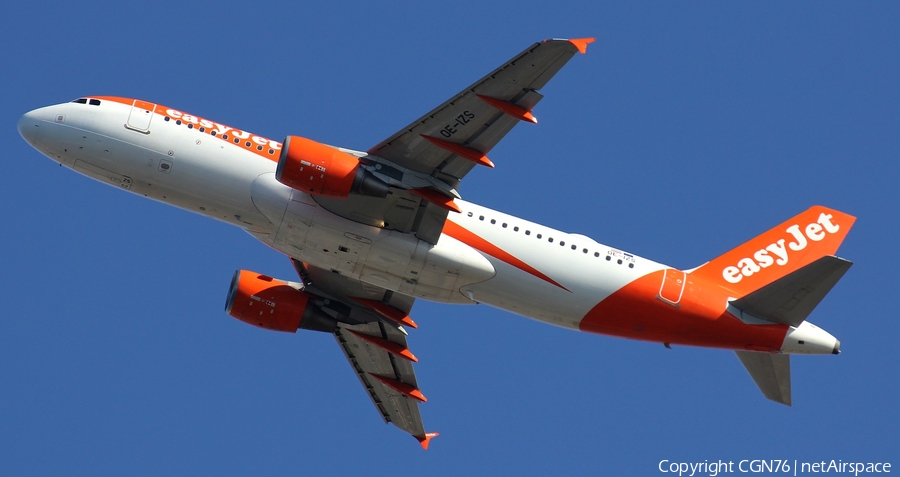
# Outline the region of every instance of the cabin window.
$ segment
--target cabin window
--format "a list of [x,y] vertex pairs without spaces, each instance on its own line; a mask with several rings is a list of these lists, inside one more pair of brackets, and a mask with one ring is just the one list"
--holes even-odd
[[502,228],[507,228],[507,223],[503,223],[502,226]]
[[164,121],[168,122],[169,120],[170,122],[170,119],[167,115],[165,118],[164,116]]
[[252,145],[250,141],[247,141],[245,144],[246,147],[251,147],[251,145]]
[[519,231],[519,227],[517,226],[515,226],[513,230],[517,232]]
[[257,148],[258,151],[262,151],[263,149],[264,148],[260,145],[258,145]]
[[598,257],[600,256],[599,252],[595,252],[594,255],[594,257]]
[[552,243],[554,240],[551,236],[549,239],[548,237],[548,242]]
[[530,230],[526,230],[525,233],[526,235],[530,235],[531,234]]
[[540,239],[542,238],[542,234],[538,234],[537,233],[536,238]]
[[192,124],[188,124],[188,129],[193,129],[194,125]]
[[468,212],[467,215],[468,217],[472,217],[473,215],[473,213],[472,212]]

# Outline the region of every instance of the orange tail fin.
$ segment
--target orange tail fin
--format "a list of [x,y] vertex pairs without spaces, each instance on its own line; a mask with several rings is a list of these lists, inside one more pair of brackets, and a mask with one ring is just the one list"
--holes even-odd
[[690,276],[702,278],[730,290],[735,298],[739,298],[826,255],[834,255],[855,221],[856,217],[820,206],[815,206],[692,271]]

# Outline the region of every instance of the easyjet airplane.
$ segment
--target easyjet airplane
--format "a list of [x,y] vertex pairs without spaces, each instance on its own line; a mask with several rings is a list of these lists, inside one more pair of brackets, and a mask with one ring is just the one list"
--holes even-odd
[[537,123],[531,111],[542,98],[539,90],[578,52],[584,53],[592,39],[551,40],[536,43],[480,80],[367,151],[349,150],[293,135],[278,141],[152,102],[121,97],[91,96],[30,111],[18,121],[21,137],[52,160],[101,182],[237,226],[290,258],[300,278],[292,281],[244,270],[235,272],[226,300],[226,311],[233,317],[262,328],[291,333],[301,329],[332,333],[382,418],[417,438],[425,449],[434,433],[425,432],[418,407],[425,400],[412,368],[417,359],[407,345],[407,328],[417,328],[409,313],[416,298],[459,305],[483,303],[560,327],[645,341],[733,350],[767,399],[791,405],[790,354],[839,354],[840,341],[805,319],[852,264],[834,255],[856,218],[821,206],[810,208],[744,244],[692,270],[681,270],[604,245],[586,236],[559,231],[460,199],[460,182],[474,167],[495,167],[486,155],[518,122]]

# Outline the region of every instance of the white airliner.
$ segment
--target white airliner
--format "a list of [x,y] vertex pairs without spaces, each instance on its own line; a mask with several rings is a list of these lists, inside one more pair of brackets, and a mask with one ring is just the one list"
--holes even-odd
[[856,218],[821,206],[812,207],[752,240],[692,270],[682,271],[599,243],[585,236],[562,232],[462,200],[458,191],[463,177],[476,166],[494,167],[486,155],[519,121],[537,122],[531,111],[542,97],[538,91],[579,51],[583,53],[593,39],[551,40],[536,43],[477,82],[367,151],[348,150],[292,135],[280,142],[145,100],[94,95],[28,112],[17,123],[21,135],[30,145],[60,164],[107,184],[237,226],[291,258],[300,278],[294,282],[244,270],[236,272],[227,295],[226,312],[240,320],[267,329],[289,332],[305,329],[332,333],[383,419],[416,437],[425,449],[434,433],[425,432],[417,405],[427,400],[419,389],[413,369],[416,358],[407,347],[407,328],[417,327],[409,315],[415,298],[459,304],[483,303],[560,327],[653,342],[733,349],[767,399],[791,405],[789,354],[838,354],[841,342],[805,319],[852,264],[834,255]]

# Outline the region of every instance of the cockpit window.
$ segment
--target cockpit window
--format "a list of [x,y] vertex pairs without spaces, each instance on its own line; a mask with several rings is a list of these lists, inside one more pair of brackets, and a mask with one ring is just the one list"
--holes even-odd
[[73,103],[86,104],[87,102],[87,98],[80,98],[72,101]]
[[101,103],[101,101],[97,99],[90,99],[89,102],[90,105],[100,105]]

